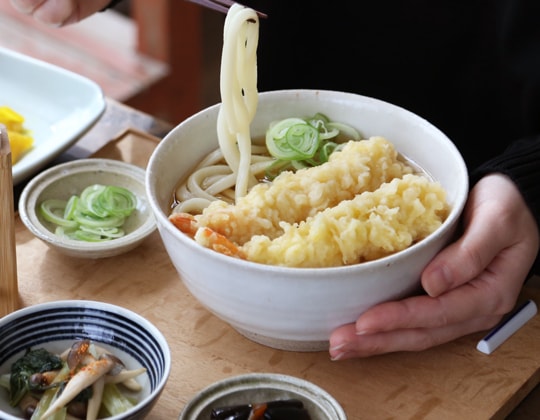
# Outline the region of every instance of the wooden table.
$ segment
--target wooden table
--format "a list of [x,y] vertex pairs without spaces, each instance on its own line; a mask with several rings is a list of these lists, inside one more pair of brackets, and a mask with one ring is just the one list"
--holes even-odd
[[[540,412],[538,401],[540,376],[540,316],[535,317],[490,356],[484,355],[474,348],[483,334],[474,334],[427,351],[415,353],[400,353],[341,362],[330,362],[327,352],[307,353],[286,352],[265,347],[247,340],[226,324],[212,315],[194,300],[181,282],[166,253],[157,232],[135,250],[112,259],[89,260],[66,257],[49,248],[33,236],[17,218],[16,233],[20,302],[26,306],[42,302],[64,299],[88,299],[114,303],[135,311],[153,322],[165,335],[171,348],[173,363],[171,375],[162,396],[148,418],[152,420],[169,420],[177,418],[184,405],[201,389],[225,377],[251,372],[271,372],[291,375],[309,380],[329,392],[340,402],[350,419],[531,419]],[[168,132],[170,125],[109,100],[106,112],[95,126],[71,149],[60,160],[86,157],[96,153],[100,156],[110,156],[144,166],[156,141]],[[540,286],[534,281],[523,289],[522,298],[532,298],[540,303]],[[516,409],[517,405],[529,394],[527,400]]]

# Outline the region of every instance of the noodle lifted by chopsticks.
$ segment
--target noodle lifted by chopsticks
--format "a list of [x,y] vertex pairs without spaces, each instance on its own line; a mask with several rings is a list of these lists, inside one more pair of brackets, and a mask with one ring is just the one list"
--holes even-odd
[[256,53],[259,33],[259,20],[255,11],[235,3],[229,10],[224,24],[224,40],[222,56],[220,79],[220,87],[222,103],[219,112],[217,126],[219,145],[227,163],[236,176],[235,198],[246,195],[248,188],[258,182],[250,171],[251,159],[251,142],[250,125],[256,111],[258,102]]

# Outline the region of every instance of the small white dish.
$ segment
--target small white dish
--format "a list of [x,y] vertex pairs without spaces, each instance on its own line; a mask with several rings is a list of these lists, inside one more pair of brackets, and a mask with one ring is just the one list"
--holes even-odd
[[323,420],[346,420],[347,417],[343,409],[335,399],[327,392],[318,386],[306,380],[287,375],[268,373],[251,373],[228,378],[210,385],[199,393],[185,406],[180,415],[179,420],[191,420],[210,419],[212,409],[223,407],[267,402],[277,400],[295,399],[300,400],[312,419]]
[[24,126],[31,131],[35,145],[13,165],[13,180],[14,186],[29,177],[45,166],[76,142],[85,131],[95,123],[105,109],[105,102],[102,90],[96,83],[82,76],[54,65],[32,58],[5,48],[0,47],[0,103],[13,109],[25,118]]
[[[83,258],[99,258],[115,256],[130,251],[142,243],[156,228],[156,223],[146,197],[145,186],[145,170],[134,165],[110,159],[101,159],[92,158],[68,162],[54,166],[39,174],[30,181],[23,190],[19,202],[19,214],[22,221],[33,234],[52,248],[66,255]],[[54,227],[50,222],[45,221],[38,210],[38,206],[46,199],[58,199],[67,200],[73,195],[79,195],[84,188],[93,184],[114,185],[126,188],[137,196],[137,207],[124,224],[125,236],[107,241],[101,242],[88,242],[60,237],[54,233]]]

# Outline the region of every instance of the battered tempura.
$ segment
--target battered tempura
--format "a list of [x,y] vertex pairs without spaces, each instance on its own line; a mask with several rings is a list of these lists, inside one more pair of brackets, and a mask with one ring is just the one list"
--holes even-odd
[[201,244],[224,253],[260,263],[296,267],[325,267],[346,265],[376,259],[404,249],[426,237],[440,226],[448,214],[445,192],[441,185],[420,174],[413,174],[413,169],[398,158],[398,153],[389,141],[381,137],[373,137],[367,140],[351,141],[339,152],[332,154],[328,163],[319,166],[281,174],[271,183],[258,184],[234,205],[215,200],[201,215],[171,215],[172,222]]

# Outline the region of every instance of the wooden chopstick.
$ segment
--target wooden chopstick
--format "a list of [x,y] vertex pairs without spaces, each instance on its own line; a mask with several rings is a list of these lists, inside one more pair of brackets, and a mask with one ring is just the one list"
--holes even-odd
[[16,255],[15,228],[14,206],[11,150],[6,127],[0,124],[0,317],[8,314],[19,308],[19,300]]

